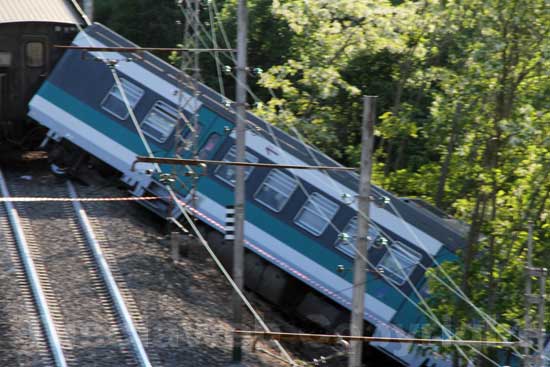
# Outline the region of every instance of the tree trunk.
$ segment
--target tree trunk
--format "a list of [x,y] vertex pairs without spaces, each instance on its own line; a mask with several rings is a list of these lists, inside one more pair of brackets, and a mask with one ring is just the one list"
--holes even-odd
[[388,140],[386,140],[386,148],[385,150],[386,154],[384,166],[384,177],[387,178],[391,172],[392,160],[393,145],[392,141]]
[[397,150],[397,154],[393,164],[393,170],[395,171],[401,168],[403,168],[403,163],[404,159],[405,149],[407,145],[407,138],[402,136],[399,140],[399,144]]
[[444,195],[445,186],[447,179],[452,158],[457,140],[458,140],[458,121],[462,111],[462,104],[458,103],[456,107],[455,113],[453,117],[451,131],[451,135],[448,142],[447,147],[446,155],[443,163],[441,167],[437,190],[435,197],[435,205],[441,208]]
[[[488,314],[493,318],[495,314],[495,306],[497,294],[497,280],[494,276],[494,272],[496,265],[496,258],[495,237],[492,233],[489,238],[489,263],[488,267],[489,277],[487,304]],[[493,185],[491,195],[491,221],[496,220],[497,208],[496,198],[498,189],[496,177],[493,177]],[[488,332],[488,324],[485,322],[483,329],[482,340],[485,340]],[[490,362],[484,358],[481,361],[480,365],[484,367],[491,367]],[[487,354],[493,352],[485,349],[483,353]]]
[[480,231],[483,218],[486,195],[480,192],[477,196],[474,210],[472,216],[471,224],[467,240],[463,253],[463,262],[464,270],[462,282],[462,288],[465,294],[469,297],[470,282],[469,281],[472,263],[476,253],[476,246]]

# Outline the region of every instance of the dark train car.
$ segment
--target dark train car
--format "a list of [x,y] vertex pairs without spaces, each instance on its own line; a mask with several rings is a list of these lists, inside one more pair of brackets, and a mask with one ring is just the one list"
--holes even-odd
[[83,24],[83,19],[77,7],[69,0],[0,0],[0,146],[10,137],[16,140],[22,139],[27,131],[27,126],[20,123],[26,120],[26,115],[28,111],[28,102],[41,85],[64,52],[52,46],[60,44],[69,44],[78,32],[77,24]]

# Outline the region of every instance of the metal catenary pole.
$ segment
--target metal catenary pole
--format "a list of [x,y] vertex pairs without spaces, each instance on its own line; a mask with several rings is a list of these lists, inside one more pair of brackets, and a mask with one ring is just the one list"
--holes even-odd
[[538,326],[539,324],[538,332],[539,330],[537,347],[538,361],[541,367],[547,366],[544,359],[545,345],[545,314],[546,292],[546,284],[548,272],[547,268],[541,268],[539,279],[540,295],[540,302],[538,306]]
[[[245,161],[245,138],[246,116],[247,50],[248,24],[248,13],[246,0],[239,0],[238,5],[237,54],[236,117],[236,156],[235,161],[240,162]],[[241,166],[236,166],[235,199],[235,238],[233,256],[233,278],[238,288],[242,290],[244,281],[244,229],[245,209],[244,205],[245,201],[245,167]],[[233,298],[234,327],[238,329],[242,327],[242,308],[240,296],[235,291]],[[240,336],[234,334],[233,343],[233,362],[240,362],[242,357],[242,340]]]
[[[376,97],[370,96],[363,96],[364,110],[362,128],[362,140],[361,171],[359,188],[358,207],[358,225],[356,251],[353,270],[354,274],[353,282],[354,282],[350,331],[351,336],[363,336],[364,314],[364,305],[366,286],[366,263],[368,240],[367,241],[369,212],[369,199],[371,183],[372,159],[372,155],[374,135],[375,103]],[[349,367],[360,367],[362,363],[362,350],[363,342],[359,340],[352,340],[351,344],[349,360]]]
[[[192,42],[194,48],[198,48],[199,46],[200,4],[200,0],[194,0],[192,6],[193,13],[192,30],[193,33]],[[199,53],[195,53],[192,55],[193,75],[191,84],[192,86],[193,100],[198,102],[199,96],[198,82],[200,77]],[[198,159],[199,145],[198,110],[194,109],[191,121],[194,129],[192,136],[193,144],[193,157]],[[198,177],[195,173],[192,177],[191,201],[194,208],[197,200],[196,192]]]
[[533,231],[533,222],[530,221],[528,224],[528,236],[526,270],[526,278],[525,293],[526,297],[525,312],[525,330],[527,342],[525,348],[525,354],[526,358],[524,363],[526,367],[530,367],[532,365],[532,361],[530,357],[530,348],[532,344],[532,335],[529,334],[531,330],[531,318],[530,313],[531,303],[529,297],[532,292],[532,278],[528,274],[530,268],[532,268],[532,253]]
[[[528,225],[528,239],[526,268],[525,266],[526,274],[525,334],[525,347],[524,366],[529,367],[545,367],[544,357],[544,348],[545,334],[544,323],[546,291],[546,280],[548,272],[546,268],[536,267],[533,266],[533,222],[530,221]],[[538,294],[534,294],[533,283],[534,278],[538,278],[539,284]],[[537,316],[535,320],[532,319],[531,311],[534,305],[537,307]],[[531,354],[531,349],[535,350],[534,354]],[[537,344],[532,344],[535,339]]]

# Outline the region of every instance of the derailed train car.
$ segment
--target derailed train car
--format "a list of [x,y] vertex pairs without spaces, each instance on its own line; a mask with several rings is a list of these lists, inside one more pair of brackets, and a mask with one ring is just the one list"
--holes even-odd
[[[51,145],[78,147],[117,170],[134,195],[168,197],[158,173],[150,174],[153,167],[141,164],[132,169],[136,155],[148,155],[135,127],[136,121],[156,156],[173,157],[176,141],[189,139],[192,134],[189,128],[178,130],[180,111],[189,117],[198,112],[198,154],[201,158],[232,161],[235,157],[234,112],[225,97],[200,84],[198,98],[194,99],[189,86],[181,87],[179,70],[148,53],[123,54],[112,52],[85,52],[73,50],[66,53],[29,104],[29,116],[47,128]],[[359,178],[353,173],[250,168],[246,170],[246,282],[248,287],[275,303],[329,329],[347,324],[352,295],[353,237],[346,240],[342,233],[355,234],[357,222],[356,191]],[[404,337],[415,334],[427,321],[418,308],[419,297],[428,296],[424,271],[438,262],[455,259],[455,252],[465,243],[464,228],[435,209],[420,201],[399,198],[375,186],[371,208],[372,230],[368,256],[371,263],[364,313],[370,335]],[[211,167],[198,178],[196,196],[191,198],[192,172],[186,167],[178,168],[175,187],[180,199],[188,203],[193,214],[212,230],[208,236],[222,258],[227,259],[231,250],[222,237],[226,206],[233,203],[234,170],[228,166]],[[308,146],[250,113],[248,117],[246,161],[284,164],[339,165],[313,147]],[[435,354],[424,354],[407,345],[374,344],[404,366],[449,366],[450,362]],[[137,47],[132,43],[101,24],[93,24],[73,40],[75,46],[110,47]],[[169,203],[160,200],[143,203],[151,210],[162,216],[179,215]],[[117,74],[135,118],[131,116],[113,77],[113,67]],[[189,157],[194,153],[190,150],[180,155]]]

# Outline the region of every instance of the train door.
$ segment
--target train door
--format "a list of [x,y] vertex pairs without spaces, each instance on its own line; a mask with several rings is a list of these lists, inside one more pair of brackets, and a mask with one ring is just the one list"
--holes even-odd
[[1,72],[0,70],[0,121],[6,121],[7,119],[6,112],[4,111],[7,105],[6,101],[7,93],[7,72],[2,70]]
[[[199,113],[199,122],[197,127],[198,133],[197,145],[198,149],[196,152],[199,159],[206,160],[211,159],[213,155],[219,148],[227,136],[227,127],[231,127],[230,123],[206,108],[202,108]],[[178,179],[175,185],[176,189],[180,192],[189,193],[193,187],[200,182],[200,178],[208,172],[205,169],[198,166],[188,167],[182,166],[175,168]],[[191,135],[190,129],[186,129],[183,134],[184,139],[189,139]],[[185,158],[193,158],[194,152],[188,151],[182,156]],[[209,167],[206,169],[213,169],[216,167]]]
[[6,37],[0,37],[0,121],[7,121],[11,119],[10,110],[10,99],[13,98],[13,91],[10,90],[10,83],[13,78],[13,73],[15,69],[13,68],[14,52],[16,49],[16,43],[13,39]]
[[21,64],[23,69],[22,74],[22,88],[23,100],[26,106],[47,76],[50,65],[50,58],[48,36],[34,35],[28,35],[22,37],[21,47],[23,48],[21,53],[22,57]]
[[227,133],[228,129],[232,127],[230,123],[224,119],[218,116],[210,120],[205,132],[201,134],[201,138],[199,142],[199,159],[211,159],[213,154],[215,153],[221,144]]

